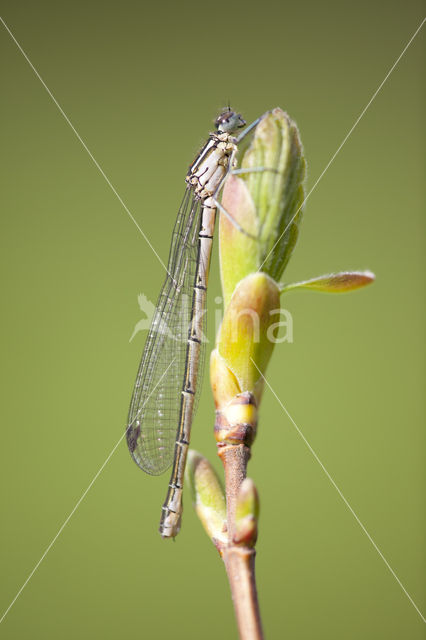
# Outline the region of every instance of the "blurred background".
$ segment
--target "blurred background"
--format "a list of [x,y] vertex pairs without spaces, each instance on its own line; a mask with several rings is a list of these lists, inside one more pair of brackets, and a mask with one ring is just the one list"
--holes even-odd
[[[0,483],[2,520],[0,534],[1,612],[6,609],[122,435],[130,396],[146,333],[140,332],[129,342],[135,326],[144,317],[137,300],[141,292],[154,303],[164,276],[163,268],[2,25],[2,171],[0,255],[2,278]],[[212,120],[229,99],[249,122],[269,108],[281,106],[298,122],[309,166],[308,188],[312,186],[423,19],[423,4],[417,1],[303,2],[196,3],[14,2],[4,0],[2,16],[160,256],[165,260],[187,168],[212,127]],[[425,481],[424,390],[425,381],[424,190],[424,89],[422,71],[425,34],[420,32],[307,202],[299,243],[283,279],[291,281],[342,269],[372,269],[378,277],[374,286],[342,297],[298,292],[284,299],[294,321],[294,343],[277,345],[267,375],[270,383],[415,602],[425,616]],[[175,544],[162,540],[156,530],[169,477],[149,478],[131,461],[124,439],[0,626],[0,636],[8,639],[99,638],[236,638],[236,627],[223,565],[196,518],[186,494],[183,528]],[[266,637],[300,639],[424,639],[421,618],[271,393],[266,391],[249,471],[260,491],[261,517],[257,564],[258,587]],[[215,418],[207,374],[191,443],[218,465],[212,431]],[[209,338],[214,339],[215,297],[220,295],[216,243],[209,290]]]

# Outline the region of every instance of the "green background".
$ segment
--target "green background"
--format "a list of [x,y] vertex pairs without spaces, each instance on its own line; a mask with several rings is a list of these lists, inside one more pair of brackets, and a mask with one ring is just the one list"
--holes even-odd
[[[165,272],[6,31],[1,29],[2,90],[1,315],[2,380],[0,467],[2,525],[0,531],[1,611],[5,610],[123,433],[130,395],[145,336],[142,332],[128,343],[135,324],[143,317],[136,298],[141,291],[154,302]],[[256,3],[158,2],[3,2],[3,17],[161,257],[165,258],[187,168],[211,127],[211,120],[228,99],[250,121],[274,105],[286,109],[299,125],[309,165],[309,188],[314,183],[424,16],[421,2],[263,2]],[[277,346],[267,378],[423,614],[426,610],[423,532],[425,523],[424,352],[424,196],[422,59],[425,33],[419,34],[309,199],[299,243],[284,278],[288,281],[346,268],[371,268],[378,281],[367,290],[335,297],[300,291],[287,297],[287,306],[294,318],[294,343]],[[99,638],[236,638],[234,617],[223,566],[186,500],[184,526],[175,544],[161,540],[156,530],[168,477],[148,478],[132,463],[123,440],[1,625],[0,636],[8,639]],[[426,637],[420,617],[270,392],[266,392],[249,472],[258,485],[262,504],[256,575],[267,638],[316,639],[417,639]],[[215,461],[212,400],[206,375],[202,399],[194,425],[192,445]],[[211,311],[220,288],[215,254],[209,296]]]

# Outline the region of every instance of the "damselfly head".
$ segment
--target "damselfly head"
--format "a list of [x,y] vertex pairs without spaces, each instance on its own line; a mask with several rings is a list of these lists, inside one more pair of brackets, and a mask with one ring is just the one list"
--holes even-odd
[[215,125],[218,133],[231,133],[235,131],[240,128],[244,127],[246,123],[241,114],[237,114],[228,107],[223,111],[222,111],[215,121]]

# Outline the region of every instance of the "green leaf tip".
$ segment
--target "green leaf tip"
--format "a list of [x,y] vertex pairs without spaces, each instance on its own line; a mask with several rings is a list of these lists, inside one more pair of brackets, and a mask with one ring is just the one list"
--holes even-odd
[[199,453],[190,449],[188,453],[185,475],[187,483],[190,489],[195,509],[198,516],[205,530],[214,543],[218,548],[227,542],[226,525],[226,501],[223,489],[215,470],[207,459]]
[[365,286],[374,282],[376,276],[370,271],[344,271],[320,276],[307,280],[289,284],[284,284],[280,286],[281,293],[287,292],[296,289],[307,289],[331,293],[343,293],[352,291]]

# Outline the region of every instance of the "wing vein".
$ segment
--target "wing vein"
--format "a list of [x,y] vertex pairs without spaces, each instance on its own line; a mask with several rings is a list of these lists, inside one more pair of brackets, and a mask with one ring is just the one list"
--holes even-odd
[[[127,439],[130,452],[136,463],[147,473],[157,475],[162,473],[172,464],[177,430],[180,421],[182,381],[184,380],[187,363],[188,333],[192,316],[193,293],[199,258],[199,234],[202,210],[201,202],[188,186],[185,192],[174,227],[168,263],[168,274],[162,286],[136,378],[128,416]],[[198,375],[202,375],[202,364],[205,347],[204,342],[199,346],[201,350]],[[199,380],[196,395],[198,400],[201,385]],[[168,367],[167,377],[163,374]]]

